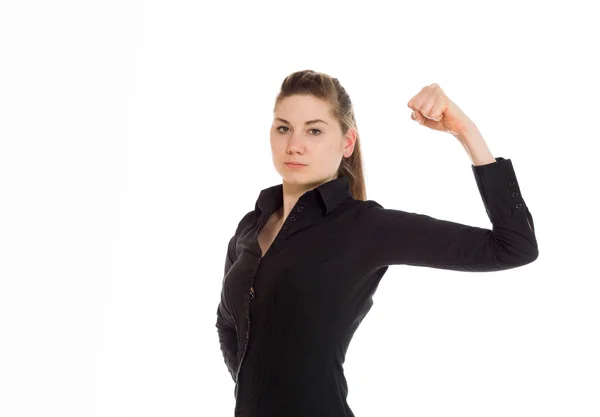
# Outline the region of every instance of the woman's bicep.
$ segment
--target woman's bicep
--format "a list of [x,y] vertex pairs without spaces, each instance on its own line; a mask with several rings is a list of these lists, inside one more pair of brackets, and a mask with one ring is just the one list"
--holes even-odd
[[537,241],[534,230],[533,218],[521,192],[511,160],[497,156],[496,162],[479,166],[471,166],[478,189],[487,214],[492,224],[492,229],[488,229],[435,218],[428,215],[392,209],[386,209],[373,200],[367,200],[362,204],[359,224],[361,239],[365,260],[371,266],[380,266],[402,264],[475,272],[495,271],[513,268],[533,262],[538,256]]
[[373,267],[401,264],[467,271],[477,271],[505,269],[511,261],[505,252],[509,249],[494,234],[492,230],[439,219],[423,214],[409,212],[393,209],[386,209],[373,202],[367,202],[362,218],[361,241],[363,245],[363,258]]

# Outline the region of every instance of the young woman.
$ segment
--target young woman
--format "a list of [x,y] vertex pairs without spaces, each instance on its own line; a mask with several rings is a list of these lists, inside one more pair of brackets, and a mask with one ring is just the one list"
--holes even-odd
[[283,183],[261,190],[253,210],[243,216],[228,244],[223,283],[216,324],[224,361],[235,383],[236,415],[248,417],[354,417],[346,401],[348,390],[343,370],[345,354],[355,331],[373,304],[372,297],[389,265],[410,265],[469,272],[500,271],[529,264],[539,257],[532,216],[524,200],[510,159],[494,158],[473,122],[448,98],[438,84],[426,86],[408,102],[414,120],[427,127],[452,134],[469,154],[475,179],[493,230],[433,218],[426,215],[384,208],[375,201],[366,199],[358,131],[350,97],[337,79],[322,73],[307,70],[293,73],[284,80],[276,100],[270,141],[274,165]]

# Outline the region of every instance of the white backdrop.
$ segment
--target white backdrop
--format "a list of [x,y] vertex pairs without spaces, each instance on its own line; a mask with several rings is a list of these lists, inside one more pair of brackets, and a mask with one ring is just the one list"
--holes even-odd
[[268,139],[274,99],[283,78],[293,71],[310,68],[339,78],[354,102],[363,152],[368,197],[385,206],[491,229],[464,149],[451,135],[433,131],[412,121],[406,103],[426,85],[436,82],[478,126],[494,155],[512,159],[522,193],[534,219],[540,254],[536,262],[507,272],[469,273],[392,265],[374,297],[375,303],[350,344],[345,367],[349,388],[348,402],[357,416],[600,416],[600,319],[597,244],[599,82],[597,18],[582,0],[565,3],[507,2],[276,2],[118,1],[96,2],[3,2],[0,12],[0,416],[38,416],[233,416],[234,386],[221,356],[215,325],[227,243],[242,215],[253,208],[260,190],[281,181],[272,164]]

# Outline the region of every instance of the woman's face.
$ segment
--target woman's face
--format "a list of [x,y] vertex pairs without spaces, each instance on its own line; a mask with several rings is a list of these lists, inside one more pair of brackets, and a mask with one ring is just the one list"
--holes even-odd
[[[350,156],[355,140],[352,129],[343,137],[339,123],[329,115],[329,104],[319,99],[309,95],[295,95],[283,99],[276,107],[272,126],[270,132],[270,142],[274,166],[285,182],[292,184],[307,184],[322,183],[334,178],[345,152]],[[288,166],[285,162],[296,162],[305,165],[300,167]]]

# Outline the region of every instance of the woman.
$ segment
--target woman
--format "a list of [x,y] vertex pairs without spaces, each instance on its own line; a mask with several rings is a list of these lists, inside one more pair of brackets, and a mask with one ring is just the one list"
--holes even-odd
[[472,158],[472,170],[493,230],[437,219],[426,215],[385,208],[366,197],[358,132],[350,98],[337,79],[322,73],[307,70],[293,73],[284,80],[276,102],[270,140],[274,167],[282,177],[283,183],[261,190],[253,210],[244,215],[228,245],[221,298],[217,311],[216,327],[225,363],[235,383],[236,415],[249,417],[354,416],[346,401],[348,391],[343,370],[345,354],[355,331],[373,304],[372,297],[388,266],[401,264],[470,272],[499,271],[526,265],[537,259],[538,251],[532,216],[523,199],[510,159],[494,158],[473,122],[448,98],[437,84],[426,86],[408,102],[414,120],[427,127],[453,134]]

